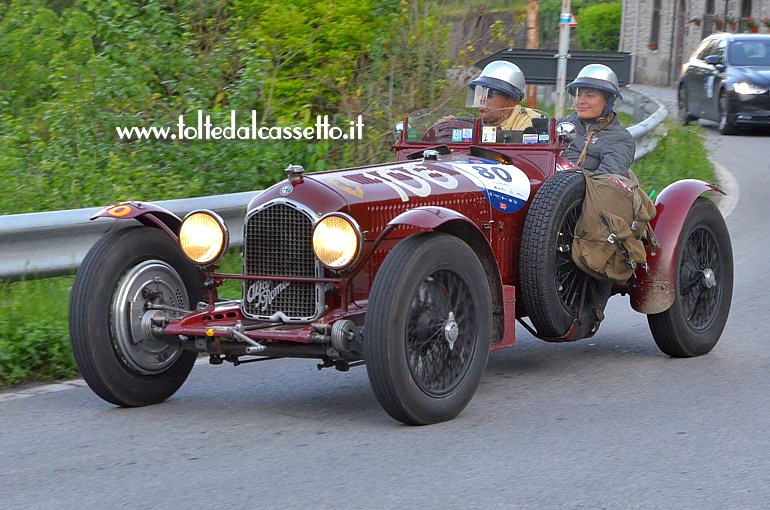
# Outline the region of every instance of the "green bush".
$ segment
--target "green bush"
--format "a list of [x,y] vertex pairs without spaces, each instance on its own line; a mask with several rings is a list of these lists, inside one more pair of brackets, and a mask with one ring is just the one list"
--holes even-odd
[[27,380],[47,381],[74,377],[77,373],[69,342],[67,319],[68,309],[67,305],[72,277],[33,281],[23,281],[12,283],[0,283],[0,328],[3,332],[0,336],[0,388]]
[[577,28],[577,38],[581,49],[589,51],[618,51],[622,6],[622,2],[611,2],[609,3],[601,3],[585,7],[580,12],[579,24]]

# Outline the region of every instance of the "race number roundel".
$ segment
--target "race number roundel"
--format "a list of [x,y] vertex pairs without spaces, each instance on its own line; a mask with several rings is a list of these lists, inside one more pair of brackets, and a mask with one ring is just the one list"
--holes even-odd
[[495,209],[505,213],[514,213],[525,205],[530,195],[531,189],[530,181],[523,171],[512,165],[481,163],[455,163],[450,165],[468,177],[478,186]]

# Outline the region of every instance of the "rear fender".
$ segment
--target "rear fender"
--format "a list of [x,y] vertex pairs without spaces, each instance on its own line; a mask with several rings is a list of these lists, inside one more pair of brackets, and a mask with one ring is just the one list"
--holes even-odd
[[641,267],[636,270],[636,277],[631,284],[629,292],[631,305],[636,311],[646,314],[660,313],[668,309],[673,302],[675,294],[676,255],[679,239],[684,222],[690,209],[697,198],[705,192],[714,191],[725,194],[722,190],[711,184],[696,179],[688,179],[672,183],[661,192],[656,201],[656,217],[650,222],[660,246],[655,251],[655,256],[648,252],[648,271]]
[[90,218],[92,220],[103,217],[115,219],[134,219],[145,225],[161,229],[165,232],[176,242],[178,241],[178,235],[182,220],[178,216],[164,208],[151,203],[137,202],[125,202],[105,207]]
[[[514,341],[515,321],[515,300],[503,300],[503,290],[501,276],[489,242],[484,234],[470,219],[458,212],[442,207],[426,206],[412,209],[397,216],[388,223],[389,226],[409,226],[424,230],[432,230],[451,234],[465,241],[477,255],[487,275],[493,306],[493,333],[492,340],[493,348],[503,347],[499,344],[505,336],[505,346],[513,345]],[[506,328],[506,321],[510,324]]]

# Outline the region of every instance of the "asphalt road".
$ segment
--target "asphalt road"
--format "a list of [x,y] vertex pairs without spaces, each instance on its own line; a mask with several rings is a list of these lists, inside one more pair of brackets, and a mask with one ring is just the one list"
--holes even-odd
[[179,392],[167,403],[147,408],[119,409],[105,403],[77,382],[0,394],[0,509],[161,509],[184,508],[319,509],[565,509],[770,509],[770,346],[763,321],[768,319],[768,262],[770,203],[770,132],[723,138],[712,128],[707,135],[714,160],[732,171],[737,184],[728,219],[735,254],[736,278],[731,316],[721,341],[710,355],[692,359],[670,359],[657,350],[643,316],[631,311],[626,297],[612,298],[602,330],[592,339],[565,345],[545,344],[520,329],[518,347],[492,353],[479,390],[467,409],[452,422],[426,427],[407,427],[393,421],[381,410],[370,389],[363,366],[342,374],[331,370],[317,371],[312,360],[273,361],[236,367],[199,365]]

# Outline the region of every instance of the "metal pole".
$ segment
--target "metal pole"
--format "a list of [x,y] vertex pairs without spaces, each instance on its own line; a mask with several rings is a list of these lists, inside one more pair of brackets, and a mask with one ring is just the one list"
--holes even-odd
[[[539,46],[539,0],[528,0],[527,23],[527,49],[537,49]],[[527,93],[527,106],[530,108],[537,108],[537,86],[529,85]]]
[[558,58],[557,67],[557,78],[556,82],[557,94],[557,101],[555,111],[556,117],[563,117],[566,81],[567,62],[569,49],[570,26],[569,25],[571,18],[571,0],[562,0],[562,5],[560,19],[560,26],[559,49],[556,57]]

